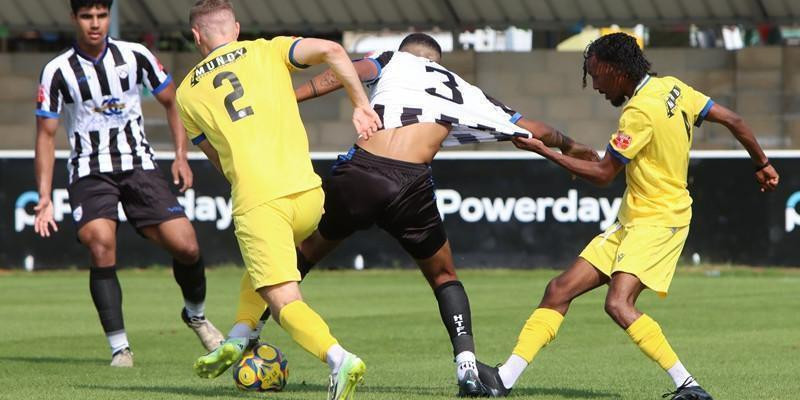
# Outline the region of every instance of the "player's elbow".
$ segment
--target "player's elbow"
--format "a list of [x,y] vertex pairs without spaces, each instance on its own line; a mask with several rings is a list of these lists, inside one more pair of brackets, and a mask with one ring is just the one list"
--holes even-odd
[[325,41],[321,50],[324,60],[328,61],[343,57],[347,58],[347,54],[343,47],[338,43],[331,41]]
[[600,187],[607,187],[613,182],[616,175],[615,171],[611,170],[607,168],[598,168],[593,176],[592,183]]

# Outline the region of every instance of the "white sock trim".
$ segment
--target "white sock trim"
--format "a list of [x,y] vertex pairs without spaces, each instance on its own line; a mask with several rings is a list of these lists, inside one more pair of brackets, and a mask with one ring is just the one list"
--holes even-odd
[[184,299],[184,307],[186,311],[189,318],[196,317],[204,317],[204,306],[205,308],[204,302],[198,303],[193,303],[188,301]]
[[336,374],[341,366],[347,353],[347,352],[343,347],[338,344],[334,344],[327,350],[326,355],[326,361],[331,370],[331,374]]
[[528,362],[521,357],[512,353],[505,363],[499,367],[499,374],[502,382],[505,388],[508,389],[512,388],[515,383],[525,370],[527,368]]
[[690,387],[693,386],[700,386],[697,382],[679,360],[675,365],[666,371],[673,380],[676,387],[679,387],[685,383]]
[[455,356],[456,370],[456,376],[458,380],[463,379],[467,371],[472,370],[477,376],[478,370],[477,372],[476,358],[475,354],[469,351],[464,351]]
[[106,334],[110,347],[112,355],[117,352],[122,350],[130,346],[127,337],[125,330],[119,330]]
[[234,325],[228,334],[228,338],[248,338],[253,330],[248,324],[241,322],[234,324]]

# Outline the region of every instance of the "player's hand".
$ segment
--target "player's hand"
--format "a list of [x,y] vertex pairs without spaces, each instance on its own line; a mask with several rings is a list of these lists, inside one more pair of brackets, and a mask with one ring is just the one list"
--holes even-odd
[[44,238],[49,237],[51,227],[54,234],[58,229],[53,217],[53,207],[51,199],[49,198],[40,197],[38,204],[34,208],[35,213],[34,226],[34,231]]
[[359,137],[368,140],[377,131],[382,128],[380,117],[377,114],[369,105],[364,106],[356,106],[354,109],[352,121]]
[[567,149],[561,149],[563,154],[571,157],[588,161],[592,161],[596,162],[601,160],[597,152],[593,149],[581,143],[573,142],[572,141],[572,145]]
[[177,186],[180,186],[179,191],[182,193],[193,186],[193,174],[191,169],[188,164],[188,161],[184,158],[176,158],[171,165],[171,171],[173,179],[173,183]]
[[512,142],[518,149],[525,150],[535,152],[539,154],[547,150],[547,146],[540,140],[533,137],[529,138],[519,137],[513,137]]
[[773,165],[769,165],[764,168],[760,170],[755,173],[756,179],[759,183],[761,192],[770,192],[775,190],[779,182],[779,176]]

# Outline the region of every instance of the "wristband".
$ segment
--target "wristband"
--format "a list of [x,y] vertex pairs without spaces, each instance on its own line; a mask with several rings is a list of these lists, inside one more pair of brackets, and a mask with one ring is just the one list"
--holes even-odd
[[755,172],[758,172],[771,165],[769,160],[767,160],[763,165],[759,165],[754,167]]

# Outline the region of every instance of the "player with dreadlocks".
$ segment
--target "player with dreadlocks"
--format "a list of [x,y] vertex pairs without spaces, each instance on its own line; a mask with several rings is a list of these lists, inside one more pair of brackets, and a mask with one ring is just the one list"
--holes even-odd
[[571,267],[549,282],[539,306],[525,323],[510,357],[497,369],[478,363],[480,380],[496,396],[505,396],[540,349],[553,340],[573,299],[600,286],[609,285],[604,309],[643,352],[667,372],[678,388],[667,395],[674,400],[708,400],[712,398],[685,368],[667,341],[658,323],[635,307],[635,303],[641,292],[647,287],[665,298],[689,230],[692,200],[687,189],[687,175],[693,128],[706,120],[723,124],[747,150],[753,161],[756,179],[762,192],[776,189],[779,178],[750,129],[739,116],[674,77],[659,78],[648,74],[650,65],[633,37],[623,33],[614,33],[600,38],[591,44],[584,53],[583,82],[585,88],[587,73],[592,79],[593,87],[616,107],[624,105],[618,128],[612,135],[604,158],[598,162],[575,159],[550,150],[535,138],[512,138],[518,148],[536,152],[580,177],[598,185],[608,185],[624,167],[627,187],[617,223],[591,241]]

